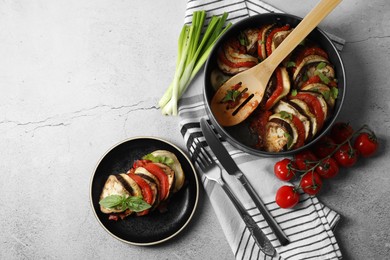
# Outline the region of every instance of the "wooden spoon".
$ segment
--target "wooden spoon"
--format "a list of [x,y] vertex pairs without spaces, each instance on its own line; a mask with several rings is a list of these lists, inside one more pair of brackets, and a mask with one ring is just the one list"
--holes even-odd
[[[225,126],[231,126],[239,124],[247,118],[256,108],[260,103],[264,95],[265,90],[269,80],[277,67],[296,47],[342,0],[321,0],[272,53],[269,57],[257,65],[249,69],[234,76],[224,83],[216,92],[211,102],[211,111],[220,125]],[[228,91],[241,82],[241,87],[236,90],[243,91],[245,88],[249,96],[248,98],[241,98],[240,103],[233,108],[228,108],[226,103],[221,102],[226,95]]]

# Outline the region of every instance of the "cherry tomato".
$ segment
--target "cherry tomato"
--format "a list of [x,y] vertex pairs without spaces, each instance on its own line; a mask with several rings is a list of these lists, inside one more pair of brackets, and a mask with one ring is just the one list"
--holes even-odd
[[284,208],[291,208],[295,206],[299,201],[299,195],[296,190],[294,186],[286,185],[284,185],[278,189],[275,200],[279,207]]
[[323,178],[332,178],[336,176],[339,172],[339,167],[336,161],[332,158],[328,158],[324,160],[320,163],[320,164],[316,169],[315,171]]
[[343,142],[349,138],[353,133],[353,129],[348,123],[342,122],[337,122],[337,123],[333,125],[331,130],[330,134],[333,140],[338,144],[342,143]]
[[308,172],[304,175],[303,176],[300,182],[300,186],[304,192],[310,195],[314,195],[318,193],[320,190],[322,186],[322,181],[318,173],[314,171],[310,171],[312,172]]
[[294,161],[296,165],[297,169],[302,170],[307,170],[314,166],[314,165],[317,161],[317,157],[314,154],[314,153],[309,150],[305,150],[299,153],[294,156]]
[[341,148],[337,150],[333,156],[339,165],[345,167],[350,167],[354,165],[357,161],[357,151],[353,148],[347,143],[339,147]]
[[295,172],[293,169],[297,168],[296,167],[295,165],[290,159],[286,158],[282,160],[277,162],[274,166],[274,172],[277,178],[284,181],[288,181],[295,177]]
[[364,132],[358,135],[354,143],[354,148],[360,153],[358,154],[364,157],[369,157],[375,154],[378,148],[379,143],[375,135]]
[[316,156],[321,159],[324,158],[332,153],[335,149],[337,145],[334,141],[330,136],[326,135],[327,136],[323,136],[315,145],[313,151]]

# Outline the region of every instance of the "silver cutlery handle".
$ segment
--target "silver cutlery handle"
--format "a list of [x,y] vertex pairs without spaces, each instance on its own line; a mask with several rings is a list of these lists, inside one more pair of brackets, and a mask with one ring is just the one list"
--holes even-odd
[[250,184],[250,183],[247,179],[244,174],[240,174],[238,178],[238,179],[244,187],[252,199],[266,221],[270,227],[273,231],[275,235],[278,239],[281,244],[281,245],[285,245],[289,244],[289,240],[281,229],[278,224],[269,212],[265,206],[261,199],[253,188]]
[[257,224],[253,219],[247,212],[230,189],[223,181],[219,181],[220,184],[223,189],[233,203],[247,227],[254,239],[264,253],[268,255],[272,256],[275,254],[275,250],[271,243]]

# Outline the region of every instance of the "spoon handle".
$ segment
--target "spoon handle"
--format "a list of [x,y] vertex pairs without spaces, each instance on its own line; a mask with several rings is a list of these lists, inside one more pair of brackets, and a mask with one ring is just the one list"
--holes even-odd
[[272,53],[265,61],[273,65],[272,67],[276,68],[305,38],[339,3],[343,0],[321,0],[304,18],[293,30],[282,42]]

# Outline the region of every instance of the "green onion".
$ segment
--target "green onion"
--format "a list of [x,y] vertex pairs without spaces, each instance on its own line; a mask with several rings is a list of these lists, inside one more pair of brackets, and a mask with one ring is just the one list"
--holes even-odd
[[228,15],[226,12],[221,16],[212,16],[203,35],[202,32],[205,22],[206,12],[202,10],[193,12],[193,19],[191,24],[185,24],[183,27],[179,36],[177,57],[176,62],[176,69],[173,80],[160,100],[158,104],[161,109],[163,114],[168,115],[177,115],[177,105],[180,98],[186,90],[207,59],[216,41],[231,25],[231,23],[229,23],[223,28]]

